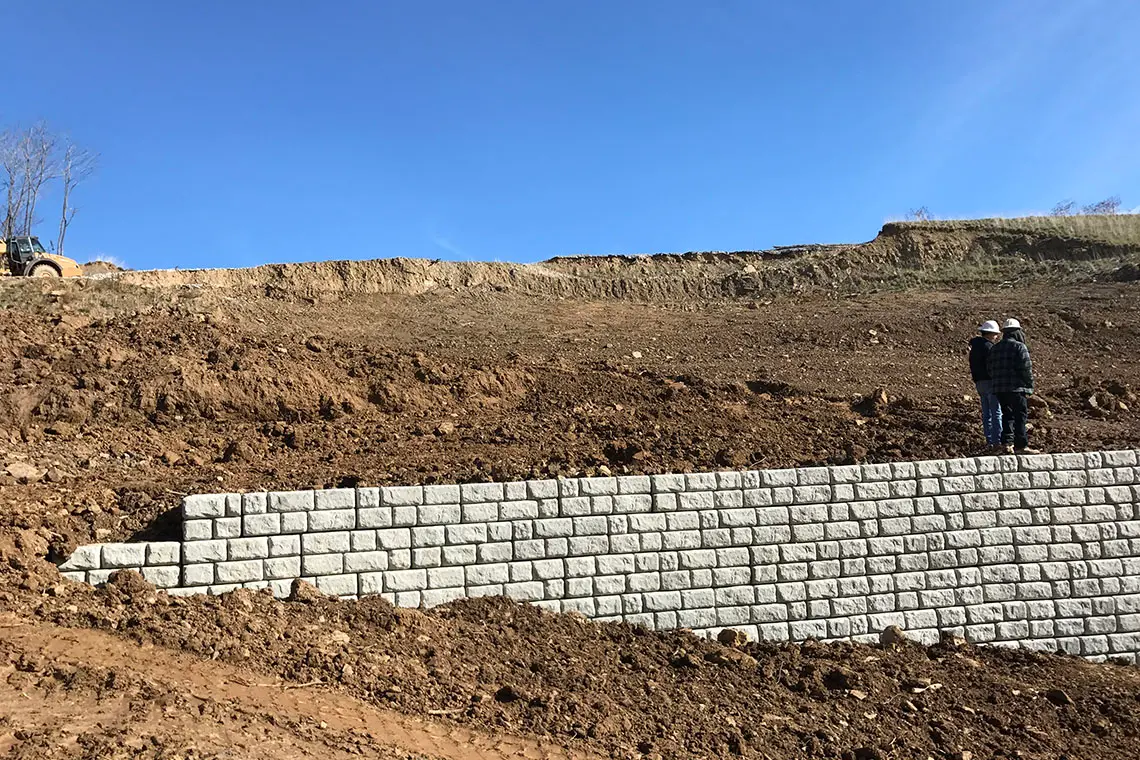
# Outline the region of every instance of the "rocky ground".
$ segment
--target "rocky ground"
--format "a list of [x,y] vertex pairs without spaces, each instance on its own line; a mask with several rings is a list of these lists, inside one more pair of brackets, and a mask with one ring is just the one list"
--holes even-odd
[[0,283],[0,577],[0,751],[16,758],[410,757],[913,758],[1135,758],[1140,741],[1138,670],[1065,658],[966,647],[734,646],[551,615],[496,599],[465,602],[428,612],[395,610],[378,599],[341,603],[307,595],[288,603],[244,592],[217,599],[171,599],[130,577],[100,592],[61,582],[50,562],[77,543],[173,535],[180,495],[190,492],[363,484],[449,482],[562,474],[631,473],[905,459],[972,454],[982,443],[964,345],[981,319],[1017,316],[1026,326],[1038,378],[1033,443],[1050,451],[1140,447],[1138,284],[1059,278],[969,279],[949,284],[696,298],[601,296],[586,298],[480,286],[291,296],[271,287],[140,286],[108,280]]

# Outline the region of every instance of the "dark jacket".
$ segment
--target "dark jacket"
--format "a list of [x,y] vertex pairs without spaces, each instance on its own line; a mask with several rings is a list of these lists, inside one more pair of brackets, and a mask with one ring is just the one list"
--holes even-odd
[[991,383],[991,393],[1033,393],[1032,364],[1028,348],[1023,341],[1018,339],[1020,336],[1007,333],[1002,340],[993,346],[988,354],[987,367]]
[[969,360],[971,375],[974,382],[986,381],[990,379],[987,363],[989,353],[993,344],[984,337],[979,335],[971,339],[969,343]]

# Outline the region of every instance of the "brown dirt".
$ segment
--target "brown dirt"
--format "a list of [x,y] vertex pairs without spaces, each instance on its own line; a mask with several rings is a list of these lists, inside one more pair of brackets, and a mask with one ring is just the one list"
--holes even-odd
[[423,720],[361,702],[313,683],[308,685],[254,677],[251,671],[146,646],[140,648],[115,636],[67,629],[0,615],[0,748],[14,758],[211,758],[234,757],[271,759],[374,757],[392,760],[420,758],[446,760],[588,760],[588,754],[569,752],[549,743],[479,732],[429,719]]
[[[316,708],[274,712],[226,692],[192,692],[121,652],[111,661],[95,651],[123,637],[155,646],[156,658],[181,649],[179,674],[200,662],[226,661],[251,683],[323,683],[315,690],[361,708],[393,710],[506,736],[544,736],[575,751],[623,757],[946,758],[1134,758],[1137,744],[1137,670],[1024,653],[907,647],[897,652],[850,646],[746,647],[745,654],[686,636],[595,624],[494,600],[455,604],[430,613],[393,610],[381,601],[284,603],[253,594],[179,601],[130,582],[99,592],[60,583],[46,557],[62,556],[75,543],[173,535],[180,495],[187,492],[771,466],[971,454],[981,442],[963,347],[981,319],[1017,315],[1027,327],[1040,390],[1031,433],[1036,445],[1055,451],[1139,446],[1140,285],[1116,274],[1136,264],[1102,245],[1074,249],[1021,238],[1015,257],[996,268],[977,251],[995,240],[947,238],[911,230],[876,248],[807,248],[774,254],[547,261],[542,272],[476,264],[423,284],[430,262],[333,265],[211,275],[203,288],[187,273],[123,279],[0,283],[0,604],[32,638],[0,637],[10,664],[34,658],[34,668],[8,672],[1,714],[30,699],[11,731],[10,757],[259,757],[230,741],[243,731],[321,757],[356,751],[347,734],[313,730]],[[889,290],[868,285],[876,266],[903,268]],[[425,745],[398,744],[365,752],[451,755]],[[61,639],[73,642],[75,676],[59,677]],[[155,706],[155,690],[173,693],[175,720]],[[118,695],[96,685],[109,671],[125,685]],[[904,684],[924,677],[943,685],[914,693]],[[1075,703],[1056,705],[1045,694],[1064,689]]]
[[81,265],[83,274],[89,276],[117,272],[124,272],[124,268],[112,262],[103,260],[94,260]]
[[[99,592],[74,584],[53,586],[47,595],[7,594],[6,605],[37,622],[0,630],[0,645],[37,654],[39,663],[94,666],[175,683],[174,692],[240,702],[239,723],[260,715],[324,719],[334,728],[323,740],[347,741],[336,729],[357,726],[356,715],[374,712],[343,702],[346,698],[411,715],[435,715],[477,731],[405,728],[401,735],[375,726],[397,720],[385,713],[366,722],[368,733],[399,746],[456,758],[464,746],[479,747],[484,730],[496,734],[500,748],[515,746],[520,756],[558,757],[551,744],[542,753],[517,735],[545,737],[582,752],[614,757],[889,758],[950,758],[965,750],[980,758],[1133,758],[1140,739],[1140,672],[1135,667],[1091,664],[1075,658],[960,646],[878,648],[855,644],[747,645],[736,649],[677,633],[653,633],[621,624],[597,624],[500,599],[465,600],[428,612],[395,609],[376,596],[351,603],[318,597],[310,602],[280,602],[265,593],[241,591],[218,598],[169,598],[127,571]],[[145,646],[140,652],[87,630],[63,634],[52,625],[105,630]],[[331,691],[327,697],[312,693],[316,685]],[[308,683],[298,695],[288,687]]]

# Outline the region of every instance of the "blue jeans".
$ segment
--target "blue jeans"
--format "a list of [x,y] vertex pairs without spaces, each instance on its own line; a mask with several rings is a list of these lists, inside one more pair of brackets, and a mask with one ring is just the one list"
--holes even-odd
[[997,397],[990,391],[990,381],[976,381],[976,387],[981,400],[983,431],[987,441],[990,445],[996,446],[1001,444],[1003,426],[1002,409]]

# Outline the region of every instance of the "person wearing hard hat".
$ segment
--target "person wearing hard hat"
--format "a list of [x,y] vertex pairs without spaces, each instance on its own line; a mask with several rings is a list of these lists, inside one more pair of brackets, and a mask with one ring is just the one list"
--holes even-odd
[[1028,412],[1028,396],[1033,394],[1032,361],[1019,320],[1010,318],[1002,325],[1002,339],[991,348],[987,360],[991,389],[999,400],[1002,414],[1002,429],[1001,444],[1005,453],[1037,453],[1029,447],[1027,428]]
[[983,431],[988,445],[995,450],[1001,446],[1002,426],[1002,412],[1000,403],[992,391],[988,365],[988,356],[993,346],[1001,339],[1002,333],[996,321],[988,320],[979,325],[978,335],[969,341],[969,362],[971,375],[980,398],[981,406]]

